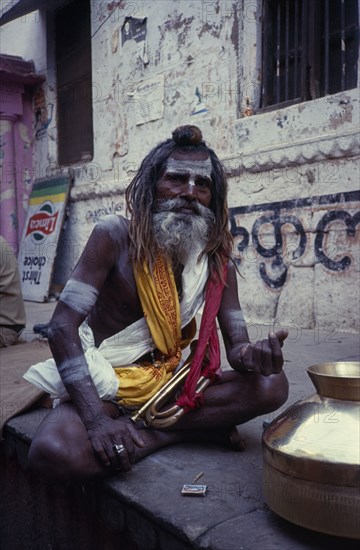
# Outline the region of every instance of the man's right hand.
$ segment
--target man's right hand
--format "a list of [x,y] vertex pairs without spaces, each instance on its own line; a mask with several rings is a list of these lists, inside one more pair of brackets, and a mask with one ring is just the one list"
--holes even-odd
[[240,345],[239,359],[240,369],[257,372],[262,375],[267,376],[280,373],[282,369],[284,361],[282,350],[283,344],[288,335],[288,331],[283,329],[276,332],[270,332],[267,339],[260,340],[255,343],[245,343]]
[[[135,459],[135,446],[144,447],[145,443],[139,432],[128,418],[120,418],[114,419],[106,415],[87,425],[87,430],[91,444],[97,457],[101,463],[106,467],[112,466],[117,469],[125,471],[129,471]],[[114,451],[114,445],[123,446],[124,450],[119,454]]]

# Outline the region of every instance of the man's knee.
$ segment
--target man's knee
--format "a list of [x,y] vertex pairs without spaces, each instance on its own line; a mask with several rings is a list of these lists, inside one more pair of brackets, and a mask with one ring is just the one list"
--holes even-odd
[[270,412],[275,411],[281,407],[288,399],[289,387],[288,381],[284,373],[282,371],[281,373],[267,377],[262,377],[262,398],[263,412],[266,413]]
[[64,479],[67,479],[74,469],[79,458],[76,454],[77,445],[73,443],[77,438],[76,429],[74,433],[74,427],[66,425],[63,429],[51,430],[46,429],[35,435],[35,437],[30,447],[28,458],[30,468],[41,478],[45,481],[50,482],[60,482]]
[[66,465],[69,458],[67,446],[63,444],[63,442],[56,438],[44,437],[41,436],[34,439],[30,447],[28,458],[30,468],[45,481],[51,481],[55,479],[59,473]]

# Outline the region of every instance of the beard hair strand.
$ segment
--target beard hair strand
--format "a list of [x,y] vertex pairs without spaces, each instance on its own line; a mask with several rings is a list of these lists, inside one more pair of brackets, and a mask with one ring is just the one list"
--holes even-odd
[[155,241],[157,249],[168,257],[174,262],[185,265],[191,253],[194,248],[199,249],[199,244],[203,251],[208,241],[214,221],[214,214],[210,209],[203,206],[198,203],[194,203],[194,213],[184,213],[177,211],[182,207],[189,208],[189,202],[183,199],[177,199],[157,201],[156,210],[153,216],[153,228]]

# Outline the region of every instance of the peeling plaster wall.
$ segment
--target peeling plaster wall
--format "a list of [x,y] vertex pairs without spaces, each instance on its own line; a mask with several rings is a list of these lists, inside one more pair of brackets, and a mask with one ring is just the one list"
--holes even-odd
[[330,337],[343,330],[359,331],[359,236],[360,224],[359,199],[359,98],[358,89],[257,116],[247,117],[237,121],[235,127],[241,155],[223,159],[231,176],[229,200],[232,229],[235,239],[234,254],[243,278],[239,279],[240,295],[246,318],[255,323],[265,322],[296,327],[305,327],[328,331]]
[[[165,0],[151,3],[98,2],[92,16],[92,47],[93,93],[94,157],[90,163],[74,167],[75,181],[71,195],[70,214],[62,240],[55,272],[56,283],[63,284],[74,264],[74,249],[81,251],[98,217],[96,211],[124,213],[123,193],[145,154],[157,143],[170,136],[176,126],[187,123],[197,124],[202,128],[205,139],[214,147],[220,156],[237,153],[233,137],[233,124],[238,115],[237,86],[237,59],[238,37],[237,3],[227,2],[226,9],[211,2]],[[153,78],[164,83],[163,117],[141,124],[137,124],[138,107],[135,92],[137,85]],[[139,45],[132,39],[122,45],[121,30],[127,16],[147,19],[146,64],[139,55]],[[199,114],[192,114],[201,99],[207,111]],[[105,18],[109,18],[96,33]]]
[[[55,269],[55,283],[64,284],[97,220],[105,213],[124,213],[124,190],[146,153],[158,142],[170,136],[173,129],[180,124],[194,123],[200,126],[206,140],[224,162],[229,176],[229,199],[231,226],[235,238],[234,255],[240,269],[239,286],[240,299],[248,322],[286,325],[296,330],[305,327],[328,331],[329,339],[342,330],[359,331],[359,88],[265,113],[258,113],[261,81],[261,0],[221,1],[162,0],[153,2],[92,1],[92,35],[94,157],[91,162],[72,167],[75,177],[69,207],[69,215],[60,244],[59,257]],[[138,86],[151,82],[161,94],[163,88],[162,112],[157,118],[140,124],[138,120],[141,100],[137,94]],[[122,28],[128,16],[147,19],[146,53],[133,39],[122,44]],[[48,128],[46,149],[39,149],[38,161],[56,165],[56,123]],[[49,67],[47,85],[50,91],[54,88],[53,45],[47,44],[47,63]]]
[[[122,47],[119,35],[127,13],[126,6],[123,11],[118,9],[93,39],[93,76],[96,98],[94,107],[95,151],[94,161],[100,164],[105,174],[110,170],[114,153],[121,158],[126,155],[126,163],[138,164],[144,153],[165,136],[169,136],[176,125],[186,122],[200,122],[208,139],[220,151],[232,152],[233,141],[228,130],[236,116],[236,52],[230,37],[235,23],[233,18],[222,18],[211,24],[203,20],[203,2],[178,2],[165,0],[160,3],[137,3],[136,17],[147,16],[147,54],[149,62],[145,65],[139,57],[137,43],[128,40]],[[137,84],[151,77],[165,78],[164,118],[142,125],[136,125],[136,99],[131,96]],[[190,115],[198,99],[195,93],[197,87],[205,100],[210,115]]]
[[[259,102],[260,69],[260,2],[216,2],[164,1],[136,4],[137,13],[128,14],[120,7],[94,38],[93,56],[94,78],[98,101],[94,104],[95,152],[93,164],[99,166],[101,187],[87,184],[90,198],[80,205],[76,202],[72,207],[72,236],[84,234],[84,227],[92,229],[96,208],[122,211],[121,194],[143,156],[156,142],[168,136],[176,125],[192,122],[200,126],[207,141],[225,162],[229,175],[229,204],[235,241],[234,254],[243,277],[239,279],[239,291],[246,318],[251,323],[265,322],[332,330],[336,326],[336,330],[359,330],[358,217],[359,198],[356,194],[359,176],[359,114],[358,89],[264,114],[242,117],[248,104],[255,113]],[[133,93],[138,83],[151,77],[164,78],[164,118],[136,125],[136,105]],[[137,43],[130,41],[121,46],[121,31],[126,15],[147,16],[147,65],[139,58]],[[196,87],[207,110],[206,114],[190,115],[197,102]],[[249,244],[244,248],[244,232],[248,234]],[[120,193],[116,199],[111,195],[111,188]],[[325,248],[325,259],[319,250],[321,243]],[[330,211],[335,217],[325,224]],[[272,211],[274,203],[284,206]],[[345,257],[349,258],[350,264],[340,262]],[[253,237],[253,225],[259,230]]]
[[230,175],[230,191],[229,200],[232,231],[235,236],[234,255],[242,275],[239,279],[240,297],[246,319],[252,323],[266,322],[270,325],[286,325],[293,328],[295,337],[303,327],[314,328],[314,339],[318,337],[320,330],[324,330],[328,341],[336,339],[338,332],[344,330],[359,331],[360,296],[359,257],[359,199],[359,88],[266,113],[257,113],[260,103],[261,59],[261,2],[243,0],[239,40],[239,102],[242,114],[251,114],[233,122],[238,155],[223,158]]

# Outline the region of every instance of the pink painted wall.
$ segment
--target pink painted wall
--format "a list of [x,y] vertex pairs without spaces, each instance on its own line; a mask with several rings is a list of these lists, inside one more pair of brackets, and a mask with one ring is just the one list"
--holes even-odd
[[35,176],[33,168],[33,122],[32,89],[20,83],[10,82],[3,82],[0,87],[1,100],[0,111],[0,170],[1,178],[0,183],[1,187],[0,206],[0,233],[11,245],[17,254],[19,246],[26,217],[28,202]]

